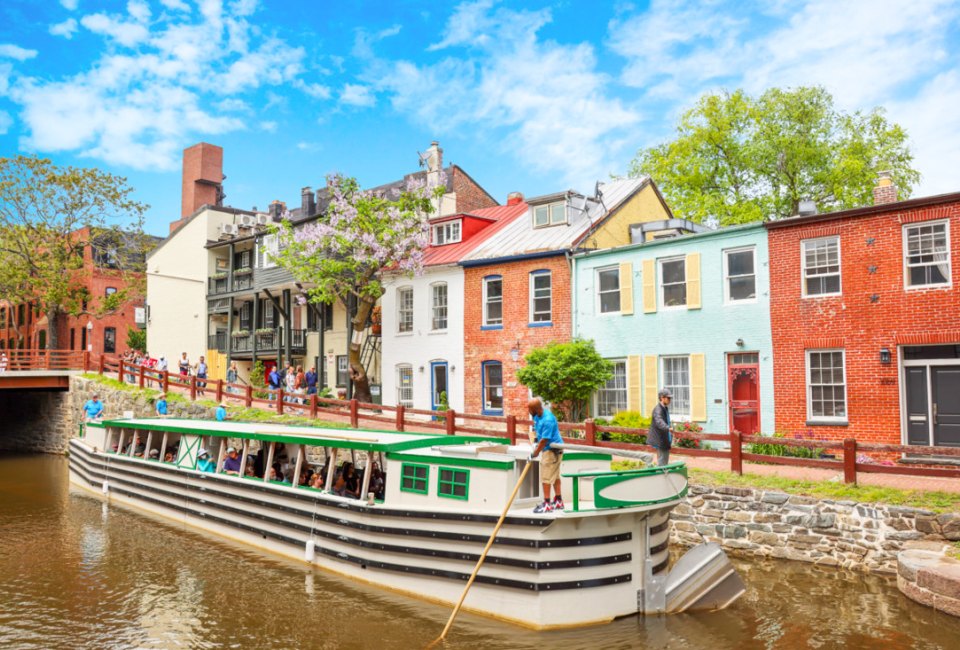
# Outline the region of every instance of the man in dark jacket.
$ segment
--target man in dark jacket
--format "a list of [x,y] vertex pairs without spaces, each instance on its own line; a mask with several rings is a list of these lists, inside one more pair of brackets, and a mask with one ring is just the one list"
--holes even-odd
[[657,450],[657,466],[663,466],[668,464],[670,451],[672,444],[672,435],[670,429],[670,422],[669,407],[672,397],[671,392],[664,388],[658,392],[658,404],[654,407],[651,418],[651,424],[646,442]]

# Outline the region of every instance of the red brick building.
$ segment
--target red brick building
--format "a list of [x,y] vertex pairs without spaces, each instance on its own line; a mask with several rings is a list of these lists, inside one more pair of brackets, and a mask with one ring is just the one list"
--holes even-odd
[[[58,348],[64,350],[87,350],[95,354],[123,354],[127,349],[127,327],[143,327],[142,316],[143,292],[135,292],[129,301],[110,313],[97,317],[95,313],[101,301],[111,294],[127,290],[135,278],[131,273],[118,270],[106,250],[98,251],[95,246],[88,245],[84,247],[83,268],[77,272],[86,297],[81,303],[82,312],[79,316],[63,315],[59,316]],[[35,303],[12,305],[6,301],[0,301],[0,350],[23,349],[48,349],[48,318]],[[93,240],[87,227],[76,232],[77,238],[87,241]],[[139,312],[141,323],[135,320]]]
[[[571,190],[527,200],[527,210],[481,243],[459,263],[464,269],[464,405],[467,413],[526,416],[529,390],[518,382],[516,374],[530,351],[554,341],[567,342],[572,338],[571,265],[567,253],[582,248],[601,248],[631,243],[631,226],[645,222],[662,221],[672,216],[650,178],[634,178],[603,184],[597,196],[587,197]],[[511,203],[522,200],[521,195],[511,195]]]
[[960,445],[960,272],[956,266],[960,251],[960,192],[897,202],[895,188],[886,176],[875,191],[875,205],[852,210],[796,217],[768,223],[776,419],[777,430],[790,434],[811,430],[818,437],[893,444]]

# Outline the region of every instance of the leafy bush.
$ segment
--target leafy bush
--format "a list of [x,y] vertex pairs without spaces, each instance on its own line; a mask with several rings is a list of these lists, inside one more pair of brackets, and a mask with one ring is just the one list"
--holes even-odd
[[[820,448],[797,447],[784,445],[773,442],[769,443],[753,443],[748,446],[749,453],[773,456],[804,458],[819,458],[822,454],[824,450]],[[811,430],[803,433],[798,433],[793,436],[794,439],[802,440],[807,438],[814,439]],[[777,432],[770,438],[777,439],[784,439],[788,436],[783,432]]]
[[622,442],[640,444],[646,444],[646,432],[649,428],[650,424],[650,418],[643,416],[639,411],[622,411],[615,414],[613,418],[609,421],[609,426],[639,429],[645,432],[641,434],[606,432],[602,433],[602,439],[618,442]]
[[[681,422],[673,423],[672,427],[675,433],[702,433],[703,427],[694,422]],[[701,448],[701,442],[699,439],[682,437],[674,435],[674,442],[676,447],[685,448],[697,449]]]
[[611,363],[603,358],[596,350],[593,341],[575,339],[566,343],[552,342],[543,347],[533,349],[525,357],[526,366],[517,371],[516,376],[520,383],[526,386],[535,394],[551,403],[554,415],[561,420],[561,409],[574,423],[583,421],[588,401],[595,391],[602,386],[613,376]]

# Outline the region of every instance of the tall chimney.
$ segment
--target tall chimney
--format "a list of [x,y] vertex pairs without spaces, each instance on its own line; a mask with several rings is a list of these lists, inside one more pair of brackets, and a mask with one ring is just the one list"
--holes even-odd
[[427,184],[430,188],[435,187],[439,184],[440,174],[443,167],[443,150],[439,146],[438,141],[433,141],[427,151]]
[[306,217],[311,216],[316,212],[314,195],[311,187],[303,187],[301,191],[301,216]]
[[893,203],[898,200],[898,193],[897,188],[893,181],[891,171],[881,171],[878,175],[878,180],[877,184],[873,190],[874,205],[879,205]]
[[169,224],[171,233],[179,227],[184,219],[204,205],[218,205],[222,191],[223,173],[223,148],[207,143],[199,143],[184,149],[182,163],[182,195],[181,218]]

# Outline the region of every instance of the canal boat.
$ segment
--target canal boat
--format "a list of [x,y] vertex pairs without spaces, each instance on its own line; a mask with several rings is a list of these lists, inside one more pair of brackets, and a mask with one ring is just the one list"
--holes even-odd
[[[110,501],[307,563],[361,581],[444,604],[455,603],[529,459],[531,445],[488,436],[428,434],[144,417],[87,424],[83,436],[70,441],[69,471],[72,484]],[[539,514],[533,509],[541,499],[537,461],[533,461],[463,609],[539,630],[605,623],[620,616],[724,608],[743,593],[744,585],[716,543],[691,548],[668,572],[669,513],[687,494],[687,475],[684,463],[622,471],[611,470],[611,453],[600,449],[595,452],[566,451],[562,458],[562,487],[569,500],[565,510]],[[359,497],[336,494],[334,471],[323,472],[324,464],[336,468],[338,461],[351,461],[364,467]],[[230,447],[239,451],[240,469],[236,474],[224,474],[225,458]],[[316,487],[298,484],[307,466],[324,476]],[[385,469],[382,488],[371,483],[373,462]],[[264,475],[248,476],[248,465],[257,465]]]

